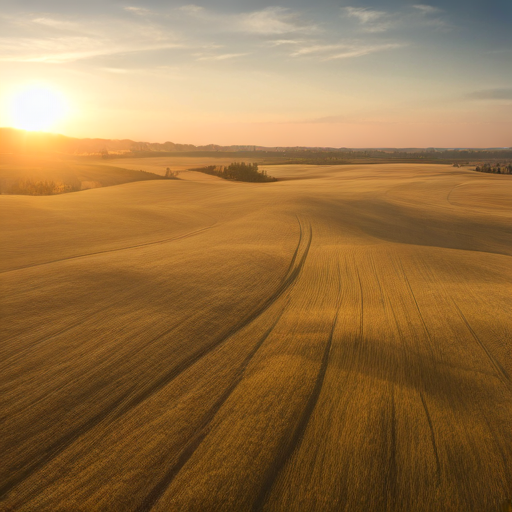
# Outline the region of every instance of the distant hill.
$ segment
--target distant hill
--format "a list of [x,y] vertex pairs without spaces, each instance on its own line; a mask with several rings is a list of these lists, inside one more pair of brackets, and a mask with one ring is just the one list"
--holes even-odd
[[292,147],[269,147],[250,145],[239,145],[223,146],[212,144],[200,146],[189,144],[177,144],[172,142],[156,143],[142,141],[91,138],[79,139],[51,133],[31,132],[9,128],[0,128],[0,153],[23,154],[46,152],[81,156],[94,155],[106,158],[127,157],[140,157],[169,156],[181,154],[204,156],[218,156],[223,153],[238,159],[249,158],[261,161],[270,158],[277,163],[306,163],[327,165],[345,163],[380,163],[384,161],[397,162],[434,162],[443,163],[489,161],[493,159],[512,159],[512,148],[488,148],[484,149],[470,148],[353,148],[306,147],[302,146]]
[[265,148],[253,146],[221,146],[212,144],[203,146],[197,146],[190,144],[176,144],[172,142],[158,143],[143,142],[126,139],[119,140],[115,139],[109,139],[89,138],[81,139],[55,134],[39,132],[32,132],[10,128],[0,128],[0,153],[22,153],[45,152],[54,152],[77,155],[99,155],[131,153],[136,154],[148,152],[216,152],[220,151],[225,152],[252,151],[260,150]]

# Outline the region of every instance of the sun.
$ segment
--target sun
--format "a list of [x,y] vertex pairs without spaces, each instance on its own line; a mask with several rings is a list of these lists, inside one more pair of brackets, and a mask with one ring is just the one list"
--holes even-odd
[[67,109],[67,103],[64,95],[56,90],[46,86],[38,85],[34,85],[25,88],[16,93],[13,99],[12,106],[12,112],[16,128],[32,131],[48,131],[59,121],[65,116]]

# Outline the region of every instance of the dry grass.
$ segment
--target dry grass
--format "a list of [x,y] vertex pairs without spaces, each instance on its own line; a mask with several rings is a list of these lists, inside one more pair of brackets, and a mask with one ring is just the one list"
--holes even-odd
[[512,494],[512,388],[510,296],[512,241],[511,177],[480,174],[443,165],[384,165],[327,167],[287,166],[270,168],[274,176],[293,179],[265,185],[226,182],[218,179],[144,182],[53,197],[0,197],[2,315],[0,357],[1,432],[0,509],[27,511],[206,511],[215,510],[330,511],[497,511]]
[[130,158],[121,158],[109,160],[103,160],[97,159],[98,163],[121,167],[136,170],[143,170],[161,175],[165,175],[166,169],[169,168],[173,171],[184,171],[188,169],[204,167],[210,165],[227,166],[235,161],[243,160],[247,163],[252,163],[259,158],[240,158],[235,155],[231,156],[222,155],[218,157],[206,156],[205,157],[197,156],[191,157],[178,154],[164,157]]
[[160,178],[148,172],[140,172],[140,168],[123,168],[122,160],[116,160],[114,165],[105,165],[105,160],[69,156],[48,153],[39,155],[23,154],[1,154],[0,169],[0,194],[17,193],[27,187],[22,186],[27,182],[32,183],[53,182],[53,193],[59,193],[65,191],[76,191],[107,186],[117,185],[136,181],[153,180]]

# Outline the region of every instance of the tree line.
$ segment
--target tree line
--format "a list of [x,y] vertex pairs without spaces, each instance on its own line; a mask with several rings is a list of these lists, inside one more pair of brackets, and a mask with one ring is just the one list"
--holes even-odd
[[190,170],[220,177],[224,179],[248,182],[275,182],[277,179],[268,175],[265,170],[260,171],[256,163],[235,162],[227,166],[217,166],[213,165],[205,167],[190,169]]
[[491,173],[502,174],[512,174],[512,164],[502,164],[498,163],[496,164],[484,163],[483,165],[477,166],[475,170],[479,172]]
[[34,196],[49,195],[78,191],[81,189],[80,185],[75,185],[63,183],[57,183],[51,180],[39,181],[32,179],[21,179],[14,182],[9,188],[7,193],[19,195],[32,195]]

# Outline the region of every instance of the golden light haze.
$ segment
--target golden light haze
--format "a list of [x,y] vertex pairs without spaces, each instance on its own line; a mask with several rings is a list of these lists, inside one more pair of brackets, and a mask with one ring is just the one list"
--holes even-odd
[[21,126],[12,109],[18,93],[34,83],[42,83],[66,99],[69,113],[42,124],[44,129],[78,137],[127,138],[146,141],[209,144],[299,145],[343,147],[507,147],[512,145],[512,75],[510,30],[506,30],[505,15],[488,20],[475,2],[466,2],[464,12],[455,3],[442,5],[369,3],[338,7],[321,0],[314,11],[298,0],[279,6],[265,6],[253,0],[234,8],[227,0],[211,5],[162,4],[156,0],[137,5],[102,4],[102,8],[58,2],[34,5],[24,2],[9,5],[0,21],[0,65],[3,73],[0,88],[0,126]]
[[50,131],[57,128],[59,121],[63,121],[66,116],[68,108],[66,99],[61,92],[47,85],[35,83],[33,84],[27,84],[14,92],[9,100],[10,112],[10,119],[7,117],[9,125],[15,128],[32,131]]

